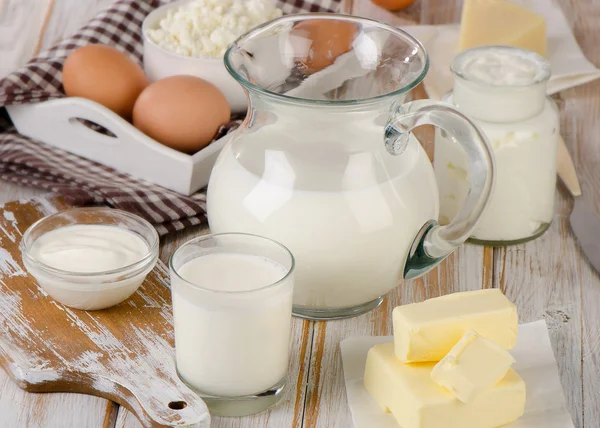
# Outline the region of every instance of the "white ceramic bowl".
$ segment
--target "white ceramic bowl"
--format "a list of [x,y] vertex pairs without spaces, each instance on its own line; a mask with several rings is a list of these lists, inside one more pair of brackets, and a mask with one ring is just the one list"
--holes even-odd
[[148,29],[157,28],[159,22],[171,8],[177,8],[190,0],[179,0],[157,8],[145,18],[142,25],[143,41],[143,55],[144,71],[151,82],[170,76],[183,74],[199,77],[214,84],[225,96],[229,103],[233,113],[243,113],[247,111],[247,97],[240,84],[234,80],[226,70],[223,59],[187,57],[165,49],[159,46],[150,39],[147,33]]
[[[22,237],[21,248],[23,262],[28,272],[35,278],[46,293],[64,305],[77,309],[88,310],[99,310],[114,306],[129,298],[140,286],[148,273],[152,270],[157,261],[159,248],[159,237],[153,226],[145,220],[135,215],[119,210],[107,208],[80,208],[57,213],[46,217],[31,225]],[[117,226],[134,233],[146,242],[149,251],[135,263],[121,268],[108,271],[85,273],[57,269],[43,263],[30,252],[34,243],[43,234],[62,227],[81,224]]]

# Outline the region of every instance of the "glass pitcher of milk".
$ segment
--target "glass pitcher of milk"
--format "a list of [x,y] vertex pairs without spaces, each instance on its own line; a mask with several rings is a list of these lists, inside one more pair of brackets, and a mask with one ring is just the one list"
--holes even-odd
[[[207,206],[209,224],[213,233],[244,232],[268,237],[287,245],[297,261],[292,311],[298,316],[315,319],[333,319],[363,314],[380,304],[384,296],[404,279],[414,278],[428,271],[463,243],[470,235],[489,199],[494,176],[492,151],[483,133],[466,117],[447,104],[424,101],[404,103],[407,93],[424,79],[430,63],[421,43],[401,30],[370,20],[334,14],[308,14],[286,16],[262,25],[239,38],[225,53],[225,67],[247,92],[250,106],[246,120],[227,142],[214,167],[208,187]],[[439,197],[434,171],[425,151],[410,131],[425,124],[438,126],[462,145],[470,158],[470,192],[458,214],[449,225],[438,225]]]

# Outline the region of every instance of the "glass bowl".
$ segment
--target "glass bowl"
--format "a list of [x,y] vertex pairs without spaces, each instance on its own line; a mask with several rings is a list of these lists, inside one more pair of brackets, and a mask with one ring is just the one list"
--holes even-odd
[[[108,308],[118,304],[130,297],[140,286],[148,273],[152,270],[158,260],[159,240],[157,232],[149,222],[135,215],[119,210],[107,208],[79,208],[56,213],[41,219],[28,228],[23,237],[20,247],[24,265],[30,275],[36,278],[41,288],[53,298],[68,307],[85,310],[98,310]],[[48,233],[67,226],[86,225],[111,226],[133,234],[142,240],[147,245],[147,251],[133,256],[135,260],[117,268],[92,271],[76,267],[64,269],[64,258],[59,269],[43,262],[35,244],[38,239]],[[71,242],[69,251],[81,251],[81,243],[77,244]]]

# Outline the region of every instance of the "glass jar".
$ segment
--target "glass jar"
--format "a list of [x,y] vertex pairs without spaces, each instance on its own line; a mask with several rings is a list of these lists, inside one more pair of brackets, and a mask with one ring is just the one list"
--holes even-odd
[[[559,129],[558,109],[552,99],[546,96],[546,88],[550,73],[550,66],[544,58],[534,52],[506,46],[487,46],[467,50],[456,57],[451,68],[454,75],[454,90],[443,98],[474,120],[487,136],[493,149],[497,173],[491,199],[470,239],[474,243],[497,246],[521,243],[538,237],[547,230],[553,218]],[[451,221],[459,211],[470,189],[469,180],[470,172],[468,155],[444,130],[436,130],[434,166],[440,192],[441,204],[440,220],[442,224]]]

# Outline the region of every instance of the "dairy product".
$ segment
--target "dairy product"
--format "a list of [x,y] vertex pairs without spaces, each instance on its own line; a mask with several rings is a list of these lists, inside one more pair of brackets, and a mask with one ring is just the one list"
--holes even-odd
[[[479,122],[489,139],[494,151],[496,167],[496,183],[488,207],[484,212],[472,236],[480,240],[489,241],[514,241],[537,235],[548,227],[554,217],[554,201],[556,182],[556,172],[558,133],[558,119],[552,103],[548,100],[542,114],[512,127],[501,124]],[[470,170],[467,156],[457,144],[438,133],[436,137],[435,158],[435,168],[442,200],[440,218],[450,221],[458,212],[469,191],[468,174]]]
[[545,77],[545,70],[541,68],[537,62],[533,60],[530,55],[526,53],[519,55],[521,51],[507,50],[503,48],[487,48],[484,50],[475,50],[463,55],[463,59],[460,63],[460,74],[466,79],[472,82],[482,83],[486,85],[501,86],[527,86]]
[[[559,118],[554,102],[545,95],[546,83],[550,75],[549,64],[538,55],[518,49],[503,47],[487,47],[466,51],[455,59],[452,67],[455,74],[455,91],[445,97],[444,101],[454,104],[462,111],[472,117],[488,137],[495,155],[496,180],[491,199],[472,236],[476,239],[497,244],[522,240],[537,236],[547,228],[553,218],[559,126]],[[442,132],[436,131],[435,170],[440,188],[441,202],[441,220],[450,221],[459,210],[469,190],[468,180],[470,171],[468,158],[462,149]],[[502,72],[498,72],[496,66],[501,62]]]
[[230,252],[204,255],[187,261],[172,276],[172,289],[177,372],[192,388],[203,394],[224,397],[239,397],[260,393],[280,383],[287,373],[293,282],[284,266],[268,258],[253,255]]
[[535,117],[543,111],[546,100],[545,88],[551,73],[550,65],[544,58],[532,52],[506,46],[492,46],[471,49],[459,54],[452,62],[451,69],[454,74],[453,103],[466,114],[480,120],[495,123],[518,122]]
[[505,349],[511,349],[516,343],[518,319],[515,305],[507,299],[499,289],[488,289],[468,292],[456,293],[427,300],[423,302],[396,307],[393,312],[393,326],[396,357],[403,362],[415,362],[438,361],[447,355],[464,334],[473,329],[483,336],[494,341]]
[[434,382],[446,389],[462,402],[469,403],[480,397],[486,391],[493,387],[504,378],[515,360],[510,353],[492,341],[481,336],[476,331],[472,330],[465,334],[444,358],[434,366],[430,376]]
[[123,301],[136,291],[156,262],[158,255],[157,247],[150,249],[147,241],[137,234],[124,227],[95,224],[76,224],[57,228],[42,234],[33,241],[29,249],[24,250],[23,260],[27,269],[51,297],[67,306],[84,310],[98,310],[113,306]]
[[[340,112],[336,117],[327,122],[318,118],[319,111],[307,112],[297,109],[289,114],[289,118],[245,134],[238,148],[234,145],[224,149],[211,176],[208,193],[208,215],[212,232],[243,232],[256,234],[277,240],[290,249],[296,260],[294,306],[320,309],[351,308],[371,301],[387,293],[398,284],[403,275],[404,264],[410,245],[424,223],[438,216],[437,187],[429,159],[413,136],[406,150],[399,156],[392,156],[384,150],[382,126],[358,116],[356,121],[348,121],[348,113]],[[310,117],[299,117],[302,113]]]
[[125,229],[114,226],[92,225],[85,225],[81,224],[61,227],[43,234],[35,240],[30,251],[31,256],[38,261],[52,268],[69,272],[84,273],[99,273],[119,269],[139,262],[149,251],[147,243],[136,234]]
[[477,399],[468,404],[462,403],[448,391],[435,383],[430,377],[435,362],[408,364],[404,364],[395,357],[393,342],[374,346],[370,349],[367,358],[364,381],[364,386],[383,410],[392,413],[402,428],[469,428],[496,427],[511,423],[523,415],[526,397],[525,381],[511,368],[506,375],[498,384],[482,393]]
[[506,45],[518,47],[534,51],[544,56],[546,52],[546,23],[543,17],[516,4],[503,0],[465,0],[463,8],[459,46],[461,50],[484,45]]
[[169,9],[166,14],[159,22],[157,28],[147,30],[147,35],[153,42],[166,49],[185,56],[218,58],[222,57],[228,46],[240,36],[252,28],[272,19],[282,16],[282,11],[275,6],[275,2],[271,0],[194,0]]

